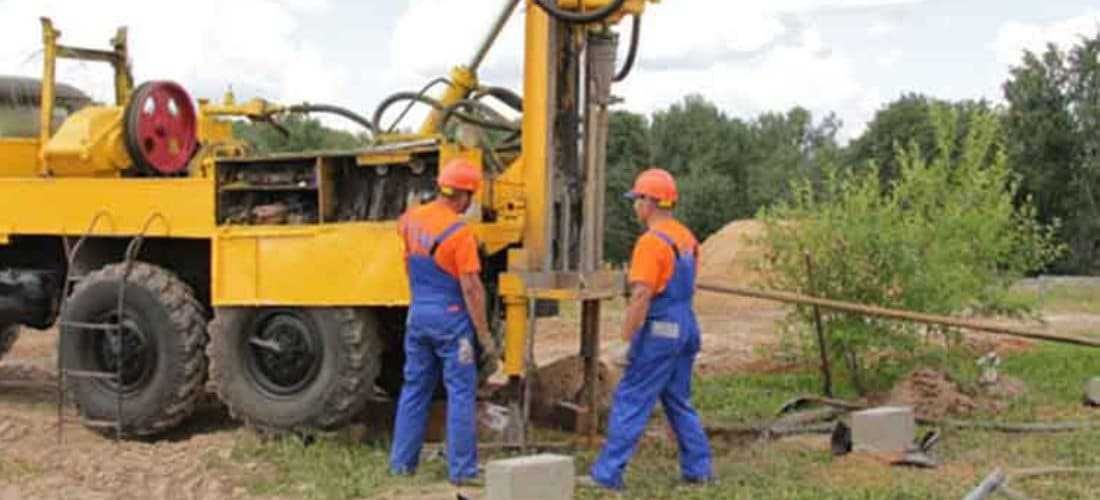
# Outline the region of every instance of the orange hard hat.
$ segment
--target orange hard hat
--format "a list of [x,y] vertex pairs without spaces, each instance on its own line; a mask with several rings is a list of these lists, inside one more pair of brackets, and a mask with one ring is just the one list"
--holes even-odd
[[675,180],[671,174],[665,170],[658,168],[649,168],[638,175],[630,192],[626,194],[627,198],[634,199],[644,196],[656,200],[661,208],[671,208],[678,199],[678,193]]
[[467,191],[472,193],[478,190],[482,181],[482,175],[480,169],[467,159],[454,159],[446,163],[441,169],[437,179],[437,183],[444,194],[449,195],[455,190]]

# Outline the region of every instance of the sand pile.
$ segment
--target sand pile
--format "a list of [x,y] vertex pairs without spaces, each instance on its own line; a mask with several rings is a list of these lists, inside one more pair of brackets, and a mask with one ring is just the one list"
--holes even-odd
[[[754,241],[763,236],[765,229],[764,223],[758,220],[746,219],[731,222],[705,240],[701,246],[701,259],[698,281],[729,286],[765,288],[765,277],[758,268],[762,262],[767,248]],[[730,297],[704,292],[697,297],[697,304],[701,310],[721,311],[759,307],[774,308],[775,304],[771,302],[739,297]]]

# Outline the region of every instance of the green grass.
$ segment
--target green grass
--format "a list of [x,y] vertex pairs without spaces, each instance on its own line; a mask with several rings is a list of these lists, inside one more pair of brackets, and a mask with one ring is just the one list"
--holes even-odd
[[[388,475],[388,452],[383,444],[361,445],[350,445],[330,439],[321,439],[307,446],[297,438],[278,439],[264,442],[253,438],[243,438],[238,442],[231,458],[240,461],[256,461],[270,465],[274,470],[272,474],[257,474],[247,485],[251,493],[263,495],[283,495],[296,498],[315,499],[335,499],[371,497],[381,491],[399,485],[403,480]],[[445,473],[440,476],[440,468],[427,464],[422,480],[446,480]]]
[[[679,485],[676,445],[661,437],[644,439],[627,471],[625,498],[714,499],[905,499],[960,498],[997,466],[1007,470],[1047,466],[1100,467],[1100,454],[1096,453],[1100,431],[1059,434],[1010,434],[945,429],[936,451],[945,465],[932,471],[887,466],[864,456],[831,457],[825,436],[800,437],[770,442],[712,442],[715,469],[721,481],[715,486],[693,487]],[[324,439],[308,447],[293,439],[263,443],[244,439],[233,453],[236,460],[259,462],[274,469],[273,473],[257,474],[248,487],[253,493],[315,499],[366,498],[379,495],[417,497],[416,491],[431,491],[445,498],[446,468],[444,460],[427,460],[414,478],[394,478],[387,475],[387,443],[359,445]],[[1023,380],[1027,390],[997,415],[978,415],[974,418],[1011,422],[1099,420],[1100,412],[1080,405],[1084,381],[1100,374],[1100,352],[1080,347],[1041,343],[1026,351],[1004,353],[1000,373]],[[799,395],[820,393],[820,382],[815,368],[798,366],[777,372],[718,376],[696,380],[694,399],[705,421],[717,423],[751,423],[772,417],[781,404]],[[873,391],[884,391],[916,366],[932,366],[947,371],[968,390],[976,389],[975,353],[950,353],[929,349],[924,353],[906,357],[888,357],[868,384]],[[1031,479],[1012,483],[1015,488],[1035,498],[1100,498],[1100,482],[1094,477],[1072,475]],[[1047,288],[1042,303],[1045,311],[1086,313],[1100,310],[1100,287],[1062,286]],[[836,395],[847,398],[855,394],[840,362],[834,375]],[[577,474],[585,474],[597,452],[590,450],[577,452]],[[598,491],[579,489],[576,498],[591,499],[607,497]],[[0,460],[0,482],[12,466]],[[481,454],[483,462],[504,454]],[[538,439],[560,436],[539,434]]]
[[[1100,431],[1053,435],[1041,434],[1017,435],[945,429],[937,453],[946,465],[931,471],[892,467],[868,459],[849,457],[837,459],[829,454],[825,435],[772,442],[712,442],[718,485],[703,487],[679,485],[676,445],[658,437],[645,440],[628,469],[626,498],[673,498],[681,500],[718,498],[831,499],[895,499],[960,498],[996,466],[1007,469],[1046,466],[1100,467],[1100,456],[1095,453]],[[308,447],[293,439],[268,442],[242,441],[234,456],[271,464],[276,471],[250,483],[251,492],[315,499],[349,499],[413,489],[446,487],[446,468],[444,460],[427,460],[414,478],[394,478],[387,475],[387,443],[361,445],[322,440]],[[986,418],[1012,422],[1100,418],[1099,414],[1080,405],[1082,381],[1097,373],[1093,351],[1044,343],[1033,350],[1006,356],[1001,372],[1027,381],[1028,391],[1000,415]],[[816,372],[804,368],[784,373],[733,375],[698,380],[694,401],[707,422],[737,423],[756,422],[773,416],[780,405],[796,395],[817,393],[820,389]],[[1038,498],[1100,498],[1100,484],[1088,477],[1063,476],[1056,479],[1042,478],[1020,482],[1014,486]],[[577,474],[585,474],[595,455],[594,449],[577,453]],[[576,496],[581,499],[603,498],[601,492],[581,489]],[[854,394],[849,385],[841,379],[837,387],[842,397]],[[969,357],[946,357],[947,364],[966,365]],[[929,363],[929,359],[915,358],[910,364]],[[483,454],[482,461],[505,455]]]
[[1023,300],[1035,300],[1039,308],[1048,313],[1077,313],[1100,314],[1100,280],[1094,283],[1090,281],[1074,282],[1059,282],[1055,280],[1032,282],[1027,286],[1017,286],[1010,292],[1015,298]]

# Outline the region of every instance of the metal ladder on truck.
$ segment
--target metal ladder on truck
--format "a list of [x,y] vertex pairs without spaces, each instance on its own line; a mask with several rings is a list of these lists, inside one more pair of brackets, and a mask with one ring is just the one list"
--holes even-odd
[[[66,423],[75,423],[94,428],[114,428],[116,443],[122,439],[124,428],[123,410],[122,369],[127,357],[139,353],[125,353],[123,340],[125,292],[134,261],[140,253],[147,233],[153,221],[159,219],[166,224],[166,220],[161,213],[155,212],[147,217],[139,233],[133,237],[127,246],[124,255],[124,271],[117,295],[117,306],[113,321],[98,323],[75,321],[66,319],[70,298],[74,285],[86,276],[73,274],[76,259],[87,238],[92,235],[101,220],[108,219],[114,225],[110,213],[106,211],[99,211],[94,216],[87,229],[71,248],[64,238],[67,264],[59,310],[57,364],[57,440],[59,445],[63,445],[63,428]],[[65,416],[66,383],[69,378],[113,381],[118,385],[115,420],[91,420],[78,416],[74,418]],[[63,344],[66,335],[82,335],[88,333],[105,333],[112,346],[117,346],[118,352],[114,372],[84,370],[67,368]]]

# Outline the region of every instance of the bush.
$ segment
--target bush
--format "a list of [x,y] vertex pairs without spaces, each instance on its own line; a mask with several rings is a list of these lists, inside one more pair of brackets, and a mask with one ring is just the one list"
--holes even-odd
[[[877,170],[835,169],[817,189],[807,182],[794,183],[792,200],[760,213],[766,227],[762,240],[771,250],[766,266],[769,286],[842,300],[938,314],[960,314],[982,312],[1024,312],[1028,306],[1014,303],[1007,293],[1009,286],[1026,273],[1048,264],[1062,251],[1054,242],[1054,227],[1037,223],[1031,203],[1013,204],[1019,183],[1006,165],[997,118],[990,112],[979,109],[964,113],[943,104],[932,107],[936,152],[924,156],[916,142],[896,149],[897,177],[884,192]],[[827,314],[824,318],[833,355],[843,355],[858,378],[860,358],[873,365],[892,356],[915,352],[919,345],[918,326],[841,314]],[[792,324],[812,325],[808,309],[795,311]],[[815,266],[813,283],[807,281],[805,256],[811,255]],[[957,138],[959,126],[968,131],[961,139]]]

